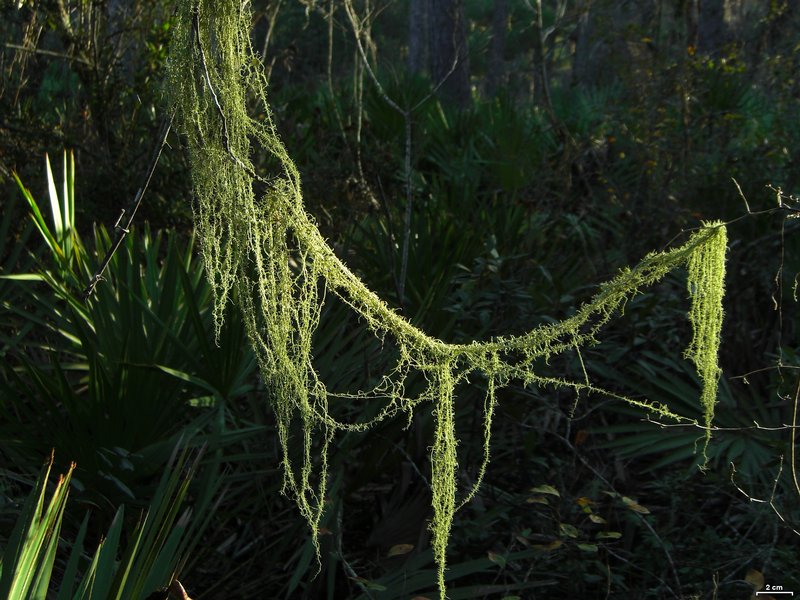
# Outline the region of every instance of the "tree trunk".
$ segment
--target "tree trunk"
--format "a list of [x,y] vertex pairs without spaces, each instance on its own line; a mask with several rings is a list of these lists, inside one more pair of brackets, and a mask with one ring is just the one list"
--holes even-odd
[[579,0],[576,7],[577,21],[574,36],[574,50],[572,59],[571,82],[573,86],[584,85],[591,85],[594,81],[592,64],[593,44],[592,0]]
[[768,38],[767,42],[768,52],[776,52],[784,44],[788,44],[796,33],[798,26],[798,17],[800,13],[797,7],[796,0],[784,0],[784,2],[772,8],[767,18],[769,24],[767,34]]
[[408,70],[414,74],[423,72],[428,62],[430,30],[430,0],[410,0],[409,23],[408,52]]
[[543,30],[543,21],[542,4],[541,0],[535,0],[533,6],[536,12],[534,16],[533,73],[533,100],[535,105],[542,106],[551,113],[551,105],[548,84],[546,62],[544,47]]
[[684,5],[684,11],[683,16],[685,24],[686,36],[686,44],[687,48],[697,48],[698,42],[698,27],[699,13],[698,0],[687,0]]
[[465,20],[462,0],[430,0],[431,10],[431,72],[434,83],[444,82],[440,89],[442,98],[459,108],[466,108],[470,103],[471,98],[469,78],[469,70]]
[[727,41],[727,29],[725,19],[725,0],[699,0],[698,23],[698,42],[697,46],[699,51],[705,54],[712,55],[718,53]]
[[489,53],[489,61],[485,87],[486,96],[491,98],[495,96],[499,88],[505,84],[505,63],[504,59],[506,44],[506,38],[508,22],[508,9],[507,0],[494,0],[494,6],[492,24],[492,34]]

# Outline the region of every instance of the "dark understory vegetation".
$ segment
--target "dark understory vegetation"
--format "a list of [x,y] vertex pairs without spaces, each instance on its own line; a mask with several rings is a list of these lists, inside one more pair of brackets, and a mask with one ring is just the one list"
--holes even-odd
[[[692,426],[665,426],[610,398],[519,385],[502,390],[493,425],[492,460],[480,494],[456,516],[449,551],[449,598],[744,598],[769,584],[800,592],[797,555],[800,508],[794,451],[798,381],[797,311],[799,151],[798,16],[788,3],[725,2],[725,35],[716,38],[668,2],[631,16],[619,1],[509,3],[500,63],[492,53],[499,2],[464,1],[470,73],[468,103],[456,102],[427,69],[408,70],[408,8],[399,3],[357,3],[376,84],[363,68],[344,9],[337,3],[254,2],[253,42],[266,50],[273,118],[303,177],[306,206],[339,254],[373,290],[431,335],[457,343],[516,333],[569,316],[619,269],[673,243],[703,220],[730,221],[719,402],[706,471],[698,469],[704,431]],[[177,576],[193,598],[434,598],[436,585],[429,537],[431,413],[390,421],[364,434],[343,434],[331,449],[320,569],[304,522],[281,492],[280,456],[274,418],[239,316],[232,307],[215,341],[210,292],[193,240],[191,187],[180,137],[171,133],[135,221],[88,302],[81,295],[116,236],[116,219],[140,188],[166,114],[158,93],[172,28],[170,2],[137,2],[114,17],[104,2],[21,3],[1,10],[0,90],[0,547],[9,549],[44,460],[55,450],[51,481],[76,463],[54,548],[53,593],[87,575],[100,540],[106,539],[105,565],[131,565],[131,578],[115,575],[122,597],[143,598]],[[581,379],[584,370],[602,386],[700,418],[700,384],[682,353],[689,339],[685,274],[678,273],[630,301],[596,346],[543,365],[546,374]],[[314,343],[315,366],[331,388],[357,390],[384,372],[383,351],[337,299],[327,299]],[[483,380],[465,384],[457,406],[461,484],[472,483],[481,460]],[[147,552],[136,555],[137,525],[147,509],[181,534],[142,536]],[[339,399],[331,408],[352,421],[370,419],[381,407]],[[595,65],[586,66],[580,40],[593,44]],[[45,174],[44,152],[50,153],[52,186]],[[0,585],[10,577],[6,552]],[[329,7],[334,11],[329,62]],[[253,161],[268,171],[267,156]]]

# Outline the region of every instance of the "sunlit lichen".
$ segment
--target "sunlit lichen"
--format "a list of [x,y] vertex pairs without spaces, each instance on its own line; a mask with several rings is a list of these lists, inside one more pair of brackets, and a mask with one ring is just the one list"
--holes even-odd
[[[660,417],[691,422],[658,404],[612,394],[588,382],[540,376],[534,369],[537,362],[595,342],[595,336],[628,299],[679,266],[688,265],[692,304],[689,315],[695,333],[686,355],[696,364],[704,385],[702,399],[706,428],[711,422],[719,373],[717,362],[724,274],[725,230],[721,224],[711,224],[698,231],[681,247],[649,255],[634,269],[624,269],[572,316],[558,323],[538,327],[523,335],[466,344],[449,344],[429,336],[390,308],[336,257],[303,207],[299,173],[274,129],[266,96],[266,81],[259,61],[249,44],[250,4],[236,0],[184,0],[180,1],[168,70],[166,99],[177,111],[177,121],[188,142],[196,202],[195,219],[202,253],[214,294],[214,316],[218,332],[229,299],[239,306],[277,417],[278,436],[283,452],[283,491],[294,499],[309,525],[315,545],[325,503],[328,447],[338,431],[361,431],[399,412],[410,414],[422,403],[434,404],[435,434],[431,448],[433,518],[430,526],[441,596],[445,598],[446,549],[455,511],[474,495],[489,461],[491,423],[497,390],[514,381],[610,395]],[[355,399],[381,399],[385,406],[372,421],[350,424],[337,421],[328,410],[329,391],[316,373],[312,355],[312,339],[326,292],[334,294],[351,307],[377,337],[395,340],[398,360],[373,390],[336,396]],[[475,485],[459,498],[457,482],[458,446],[455,429],[455,390],[472,374],[481,374],[488,383],[484,406],[484,459]],[[299,465],[289,459],[289,429],[297,421],[303,430]],[[252,161],[257,152],[279,166],[279,172],[262,176]],[[421,392],[410,396],[405,384],[411,374],[420,374],[425,384]],[[248,102],[258,102],[263,119],[251,118]]]
[[705,436],[704,454],[710,438],[710,428],[716,403],[718,382],[721,372],[718,362],[718,356],[723,318],[724,314],[723,309],[725,262],[727,243],[726,230],[718,222],[706,225],[713,233],[705,243],[701,245],[690,255],[687,266],[688,270],[687,287],[692,300],[689,317],[694,335],[684,355],[695,364],[703,385],[701,400],[704,416]]

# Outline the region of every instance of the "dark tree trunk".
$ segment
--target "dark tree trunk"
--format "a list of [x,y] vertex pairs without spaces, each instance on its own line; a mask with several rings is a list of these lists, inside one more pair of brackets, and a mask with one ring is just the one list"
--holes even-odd
[[798,16],[800,16],[800,11],[797,6],[796,0],[786,0],[785,2],[771,9],[768,19],[769,24],[767,34],[769,51],[774,52],[784,44],[792,40],[792,36],[795,35],[798,29]]
[[713,55],[719,52],[727,41],[727,29],[725,19],[725,0],[699,0],[698,21],[698,39],[697,46],[699,51],[705,54]]
[[424,71],[428,61],[428,57],[430,30],[430,0],[410,0],[409,23],[408,52],[408,68],[411,73],[420,73]]
[[534,22],[533,77],[533,96],[534,104],[545,107],[549,111],[551,106],[548,86],[546,58],[545,55],[543,34],[543,21],[542,4],[541,0],[536,0],[533,4],[535,9]]
[[683,6],[683,16],[685,24],[686,34],[686,47],[696,48],[698,43],[698,29],[699,13],[698,0],[687,0]]
[[574,36],[574,50],[572,59],[571,80],[573,86],[593,84],[595,79],[592,56],[595,52],[593,37],[593,0],[579,0],[576,7],[577,15],[577,21]]
[[643,51],[651,52],[655,50],[652,40],[648,41],[647,51],[641,41],[645,32],[650,32],[660,9],[656,0],[639,0],[635,2],[622,2],[618,0],[579,0],[576,4],[576,26],[573,34],[574,50],[572,65],[572,84],[590,87],[609,84],[619,80],[620,76],[630,70],[634,61],[640,58]]
[[507,0],[494,0],[494,6],[492,24],[492,34],[489,52],[489,61],[485,87],[486,97],[495,97],[499,88],[505,84],[505,58],[506,38],[508,22],[508,9]]
[[469,79],[469,70],[466,33],[466,26],[462,0],[430,0],[431,10],[431,74],[435,84],[444,81],[440,89],[440,95],[445,100],[460,108],[466,108],[470,103],[471,97]]

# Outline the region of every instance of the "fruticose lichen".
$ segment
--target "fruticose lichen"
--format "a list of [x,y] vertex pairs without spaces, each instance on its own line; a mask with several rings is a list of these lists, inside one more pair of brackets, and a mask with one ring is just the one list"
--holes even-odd
[[[325,507],[329,446],[337,432],[364,430],[400,412],[410,416],[421,403],[434,404],[435,433],[431,448],[433,517],[430,526],[441,597],[445,597],[446,548],[455,511],[475,494],[489,461],[489,442],[496,391],[511,382],[556,386],[610,395],[660,417],[689,421],[658,404],[611,394],[588,382],[538,376],[533,365],[554,355],[596,342],[596,334],[631,297],[680,266],[688,266],[691,307],[689,315],[695,333],[686,355],[696,364],[703,386],[704,428],[711,424],[719,374],[717,358],[721,324],[726,235],[723,224],[707,223],[682,246],[647,256],[637,267],[622,270],[572,316],[560,322],[537,327],[525,334],[465,344],[448,344],[424,333],[380,300],[334,253],[303,206],[300,176],[277,133],[270,114],[262,65],[250,45],[251,12],[248,2],[237,0],[180,0],[170,53],[166,95],[188,144],[196,202],[195,219],[206,270],[214,292],[214,316],[218,332],[227,302],[238,304],[276,415],[278,435],[283,451],[283,492],[291,496],[308,522],[315,543]],[[357,399],[380,399],[385,405],[370,422],[344,423],[334,418],[327,408],[330,392],[315,370],[311,343],[326,292],[334,294],[351,307],[377,337],[394,339],[398,359],[372,390],[336,396]],[[484,406],[484,457],[476,484],[459,499],[457,480],[458,456],[454,396],[457,385],[480,373],[488,382]],[[301,460],[290,461],[289,429],[297,421],[303,431]],[[254,163],[256,156],[267,156],[280,167],[278,174],[262,175]],[[425,383],[421,392],[411,395],[405,385],[410,375],[417,373]],[[262,115],[257,119],[250,116],[254,101]]]

